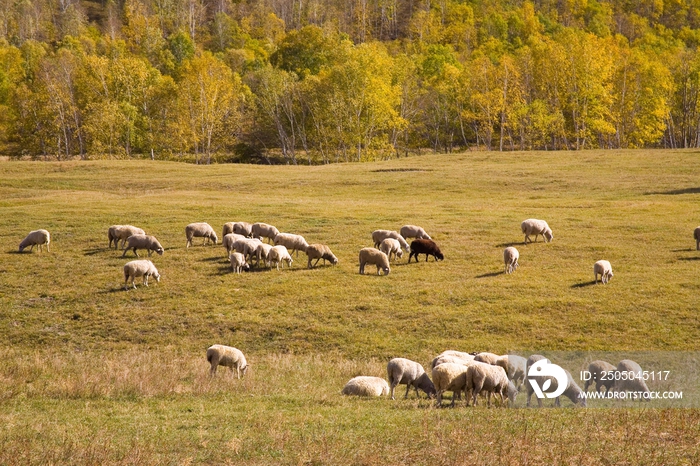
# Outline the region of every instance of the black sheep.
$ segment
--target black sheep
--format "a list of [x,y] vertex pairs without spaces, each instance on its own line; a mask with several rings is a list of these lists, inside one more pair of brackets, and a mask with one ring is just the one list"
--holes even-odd
[[408,261],[410,264],[411,257],[415,256],[417,263],[418,261],[418,254],[426,254],[426,263],[429,255],[432,255],[436,261],[444,259],[444,256],[435,242],[431,240],[425,239],[418,239],[413,241],[410,246],[410,253]]

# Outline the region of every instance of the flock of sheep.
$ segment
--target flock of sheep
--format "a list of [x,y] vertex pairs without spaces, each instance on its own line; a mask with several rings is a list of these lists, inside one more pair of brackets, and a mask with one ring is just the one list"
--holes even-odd
[[[347,395],[372,396],[390,395],[393,400],[396,385],[406,385],[406,398],[411,387],[437,399],[437,404],[441,405],[443,392],[452,391],[452,407],[463,391],[469,406],[469,392],[474,406],[480,393],[486,393],[489,407],[493,393],[503,406],[506,399],[513,401],[521,388],[529,367],[544,356],[534,354],[527,359],[519,356],[488,353],[468,353],[449,350],[435,357],[431,364],[432,380],[419,363],[403,358],[392,359],[387,366],[388,382],[380,377],[360,376],[350,379],[341,392]],[[233,272],[239,273],[253,266],[279,267],[284,262],[290,268],[293,261],[291,253],[302,251],[308,255],[307,268],[317,265],[320,260],[336,265],[339,261],[326,244],[310,244],[300,235],[280,232],[276,227],[265,223],[230,222],[224,224],[222,241]],[[390,274],[390,261],[402,258],[404,251],[409,253],[408,262],[422,254],[433,256],[436,261],[445,259],[439,247],[422,227],[406,224],[400,231],[377,230],[372,233],[374,247],[362,248],[359,253],[359,273],[364,274],[366,264],[376,266],[378,274]],[[146,235],[143,229],[129,225],[114,225],[108,228],[109,247],[123,248],[122,258],[131,249],[138,258],[137,250],[141,249],[163,255],[164,249],[154,236]],[[214,345],[207,349],[206,355],[212,376],[220,364],[236,371],[238,379],[247,372],[248,364],[242,352],[230,346]],[[135,278],[142,277],[146,287],[150,277],[160,280],[159,272],[150,260],[133,260],[124,265],[124,289],[128,288],[129,279],[136,289]],[[545,220],[528,219],[520,223],[525,245],[542,236],[545,242],[553,241],[552,230]],[[200,222],[186,225],[186,248],[190,247],[194,238],[203,238],[203,243],[218,244],[218,236],[208,223]],[[638,364],[629,360],[623,360],[616,367],[604,361],[594,361],[589,366],[589,371],[596,376],[602,371],[642,371]],[[19,251],[36,246],[41,251],[43,245],[49,252],[50,234],[47,230],[37,230],[29,233],[20,243]],[[569,384],[563,394],[577,405],[586,407],[586,398],[567,370]],[[518,267],[519,251],[510,245],[503,251],[505,274],[513,273]],[[607,391],[611,389],[649,391],[642,380],[625,381],[626,386],[596,382],[596,392],[603,385]],[[600,274],[602,284],[608,283],[613,274],[610,262],[602,260],[595,262],[593,269],[596,284]],[[694,230],[696,249],[700,251],[700,226]],[[528,407],[533,389],[526,383]],[[409,246],[407,238],[415,238]],[[549,377],[550,388],[552,382],[557,382]],[[584,390],[589,389],[587,380]],[[559,397],[554,404],[559,406]]]

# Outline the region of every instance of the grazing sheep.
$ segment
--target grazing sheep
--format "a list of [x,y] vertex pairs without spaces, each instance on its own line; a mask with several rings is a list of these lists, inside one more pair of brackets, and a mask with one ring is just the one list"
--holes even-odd
[[271,265],[275,265],[277,270],[279,270],[279,265],[282,261],[286,261],[289,268],[291,268],[293,260],[286,247],[281,245],[278,245],[271,248],[267,256],[267,260]]
[[436,392],[436,396],[437,400],[436,404],[439,408],[442,404],[442,396],[445,391],[453,391],[451,407],[455,406],[455,402],[461,392],[465,390],[466,384],[466,375],[468,367],[475,362],[472,362],[467,365],[446,362],[435,366],[432,370],[432,378]]
[[128,290],[128,282],[130,278],[131,280],[133,288],[136,289],[135,278],[143,276],[143,284],[148,288],[148,280],[152,275],[158,283],[160,280],[160,275],[153,263],[149,260],[133,260],[124,265],[123,269],[125,281],[124,289]]
[[507,394],[509,402],[512,406],[515,402],[516,398],[519,393],[519,390],[513,382],[514,381],[510,380],[508,386]]
[[110,248],[113,240],[115,248],[117,250],[120,239],[122,243],[121,247],[124,248],[126,241],[130,236],[139,234],[141,235],[145,235],[145,231],[143,229],[130,225],[114,225],[109,228],[108,232],[108,236],[110,240]]
[[413,225],[404,225],[400,230],[400,235],[406,239],[410,238],[421,239],[426,239],[430,240],[432,239],[426,232],[422,227]]
[[432,255],[436,261],[440,260],[444,260],[444,256],[435,242],[431,240],[423,239],[418,239],[411,242],[410,251],[408,262],[410,263],[412,257],[415,257],[417,263],[418,261],[418,254],[426,254],[426,263],[428,260],[428,256]]
[[263,261],[264,265],[269,267],[269,262],[268,257],[269,253],[273,247],[272,245],[265,243],[261,242],[258,247],[255,253],[256,259],[256,265],[260,267],[260,261]]
[[542,235],[545,242],[551,242],[553,239],[552,231],[545,220],[531,219],[526,219],[521,224],[521,229],[525,236],[524,242],[526,245],[528,241],[533,242],[529,235],[535,235],[535,243],[539,235]]
[[228,222],[224,224],[222,237],[230,233],[234,233],[239,234],[245,237],[250,237],[252,234],[252,225],[246,222]]
[[400,242],[402,248],[407,252],[409,252],[409,246],[405,239],[401,236],[398,232],[389,230],[375,230],[372,234],[372,238],[374,242],[374,247],[378,248],[382,241],[387,238],[393,238]]
[[395,260],[403,257],[403,252],[400,243],[397,239],[393,238],[386,238],[379,244],[379,250],[385,253],[389,257],[390,261],[393,254]]
[[[491,395],[495,394],[501,397],[501,405],[504,405],[508,390],[509,381],[506,372],[502,367],[481,362],[475,361],[469,365],[466,372],[465,395],[468,390],[472,392],[473,407],[477,405],[477,396],[483,391],[487,391],[487,406],[491,407]],[[466,403],[469,404],[468,398]]]
[[519,255],[518,250],[514,247],[508,247],[504,249],[503,257],[504,255],[505,273],[509,274],[515,271],[519,265],[518,263]]
[[469,353],[452,350],[447,350],[434,358],[431,364],[431,369],[435,368],[437,365],[448,362],[452,363],[467,364],[474,360],[474,355]]
[[[526,362],[526,374],[528,374],[531,366],[535,364],[538,360],[546,359],[544,356],[535,354],[529,357]],[[543,385],[547,380],[551,380],[550,384],[551,383],[557,383],[552,377],[546,376],[548,377],[533,377],[528,380],[533,380],[540,386],[538,387],[543,387]],[[534,391],[530,383],[525,383],[526,387],[527,397],[526,406],[530,408],[531,397]],[[542,407],[542,400],[539,398],[537,398],[539,408]]]
[[696,250],[700,250],[700,226],[694,230],[694,238],[696,241]]
[[601,275],[601,282],[606,285],[613,276],[612,268],[610,262],[606,260],[599,260],[593,266],[595,282],[597,285],[598,275]]
[[192,223],[186,226],[185,231],[187,240],[186,247],[187,248],[192,245],[192,241],[193,237],[200,237],[204,238],[203,245],[210,241],[217,245],[218,241],[218,238],[212,227],[207,223],[201,222],[199,223]]
[[[616,370],[615,366],[605,361],[597,360],[590,363],[588,367],[588,371],[590,374],[591,378],[585,381],[583,390],[587,392],[589,387],[595,380],[595,388],[596,392],[599,392],[601,386],[605,387],[605,391],[606,393],[611,390],[615,382],[613,374]],[[605,378],[603,381],[604,374],[605,373]]]
[[614,377],[617,379],[613,387],[613,391],[620,392],[624,392],[628,391],[633,392],[637,392],[640,401],[644,400],[649,401],[652,399],[648,396],[650,391],[643,378],[643,371],[640,365],[634,361],[626,359],[618,363],[616,370],[621,373],[626,373],[628,377],[625,380],[623,375]]
[[281,245],[286,247],[288,251],[296,251],[298,257],[298,251],[306,252],[309,245],[303,236],[294,234],[286,233],[280,233],[275,236],[274,241],[274,245]]
[[519,389],[524,381],[526,373],[527,360],[521,356],[513,355],[504,355],[497,358],[495,365],[497,365],[504,368],[509,379],[514,382],[515,386]]
[[430,379],[421,364],[404,358],[394,358],[387,363],[387,371],[390,388],[390,395],[392,400],[394,400],[394,391],[397,385],[402,384],[406,384],[406,389],[405,398],[407,398],[412,385],[418,397],[418,389],[422,390],[430,397],[434,396],[436,392],[434,384]]
[[365,265],[369,264],[372,265],[376,265],[378,275],[380,274],[380,270],[384,272],[384,276],[390,274],[389,260],[386,254],[374,248],[364,248],[360,250],[359,257],[359,273],[364,274]]
[[380,377],[364,376],[357,376],[348,381],[342,390],[342,394],[347,395],[370,397],[377,397],[387,395],[390,389],[387,381]]
[[238,349],[233,347],[217,344],[215,344],[208,348],[206,353],[207,361],[211,364],[210,375],[214,375],[216,372],[219,365],[229,367],[232,372],[236,369],[237,377],[239,380],[243,374],[244,377],[248,369],[248,365],[244,354]]
[[253,238],[267,238],[271,242],[273,242],[276,235],[279,234],[279,230],[275,227],[271,225],[264,223],[259,222],[252,224],[251,229]]
[[247,271],[249,270],[249,266],[246,261],[246,257],[242,254],[237,252],[233,252],[235,253],[230,254],[229,258],[232,270],[232,272],[239,274],[244,270]]
[[[582,407],[587,407],[587,401],[583,393],[583,390],[577,385],[569,371],[565,370],[567,376],[568,384],[566,389],[562,395],[568,398],[576,405]],[[560,408],[560,397],[555,398],[555,406]],[[553,379],[552,388],[556,390],[557,386],[556,380]]]
[[41,229],[39,230],[32,231],[19,243],[19,252],[22,252],[26,247],[30,246],[30,252],[32,251],[34,246],[36,245],[39,251],[42,251],[42,246],[46,245],[47,252],[50,252],[49,246],[50,242],[50,234],[47,230]]
[[312,244],[307,247],[306,252],[308,259],[308,263],[307,265],[309,269],[312,268],[312,259],[316,259],[316,261],[313,265],[316,266],[319,260],[323,259],[325,265],[327,259],[331,264],[335,265],[339,262],[337,258],[332,252],[328,246],[321,244]]
[[137,249],[144,249],[148,250],[149,258],[154,250],[158,255],[163,255],[164,249],[154,236],[148,235],[139,235],[133,235],[127,238],[126,245],[122,257],[124,257],[129,249],[133,249],[135,255],[138,257]]
[[258,251],[262,251],[258,248],[263,244],[261,240],[258,239],[246,238],[241,251],[240,252],[251,262],[255,259],[257,264],[260,259],[258,256]]
[[222,244],[225,249],[226,253],[226,257],[228,257],[232,251],[235,251],[233,246],[235,241],[239,239],[244,239],[244,236],[233,233],[229,233],[224,235],[222,240]]

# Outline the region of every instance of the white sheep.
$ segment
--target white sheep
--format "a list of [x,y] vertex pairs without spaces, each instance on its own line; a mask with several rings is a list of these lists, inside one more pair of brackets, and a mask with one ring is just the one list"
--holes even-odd
[[186,248],[192,245],[192,239],[195,237],[200,237],[204,238],[204,245],[211,240],[214,244],[218,244],[218,238],[212,227],[208,223],[204,222],[197,223],[192,223],[186,226],[185,231],[187,240],[186,244]]
[[613,391],[618,392],[624,392],[628,391],[638,393],[639,400],[650,401],[651,399],[649,396],[650,391],[643,378],[643,371],[640,365],[632,360],[626,359],[619,362],[616,368],[618,373],[615,377],[616,380],[613,386]]
[[134,289],[136,289],[135,280],[136,277],[143,277],[143,284],[148,288],[148,280],[152,275],[158,283],[160,280],[160,275],[153,263],[149,260],[133,260],[124,265],[123,269],[125,281],[124,288],[126,291],[128,288],[128,282],[130,278]]
[[474,360],[474,355],[469,353],[452,350],[447,350],[434,358],[431,364],[431,369],[436,367],[437,365],[448,362],[452,363],[467,364]]
[[527,360],[521,356],[513,355],[503,355],[498,358],[495,364],[504,368],[509,379],[514,382],[516,388],[520,389],[521,385],[525,381]]
[[246,261],[246,257],[242,254],[237,252],[233,252],[235,253],[230,254],[229,258],[232,270],[232,272],[239,274],[244,270],[249,270],[249,267]]
[[372,265],[376,265],[378,276],[382,270],[384,275],[388,275],[390,272],[389,260],[386,254],[374,248],[364,248],[360,250],[359,257],[359,273],[364,274],[365,265],[369,264]]
[[390,261],[393,254],[395,260],[398,258],[402,258],[403,254],[400,243],[397,239],[393,238],[386,238],[379,244],[379,250],[385,253],[389,257]]
[[222,244],[226,252],[226,257],[230,256],[230,253],[234,251],[233,245],[236,240],[246,238],[240,235],[233,233],[229,233],[224,235],[222,240]]
[[422,227],[414,225],[404,225],[400,230],[400,235],[405,239],[411,238],[420,239],[427,239],[431,240],[432,239],[426,232]]
[[595,380],[595,388],[596,392],[599,392],[601,386],[605,388],[606,393],[611,390],[615,382],[614,375],[617,367],[603,360],[595,360],[589,364],[588,369],[590,377],[584,384],[584,391],[588,392],[588,388]]
[[698,226],[694,231],[694,235],[693,233],[694,238],[696,241],[696,250],[700,250],[700,226]]
[[370,397],[377,397],[387,395],[390,389],[387,381],[380,377],[366,376],[357,376],[348,381],[342,390],[342,394],[347,395]]
[[[477,396],[484,391],[488,392],[487,399],[487,406],[491,407],[491,395],[494,394],[501,397],[501,405],[504,405],[505,399],[507,398],[509,381],[506,372],[502,367],[481,362],[475,361],[467,367],[465,386],[464,392],[472,391],[473,406],[477,406]],[[469,404],[469,399],[466,403]]]
[[164,249],[155,237],[150,235],[144,235],[136,234],[138,235],[133,235],[127,238],[126,245],[122,257],[124,257],[129,249],[133,249],[134,254],[138,257],[137,249],[144,249],[148,250],[149,258],[154,250],[159,255],[163,255]]
[[277,270],[279,270],[280,263],[283,261],[287,262],[287,266],[291,268],[293,260],[286,247],[281,245],[278,245],[271,248],[267,256],[267,260],[271,265],[275,265]]
[[505,272],[507,275],[515,271],[519,265],[518,262],[519,257],[519,253],[516,248],[511,246],[504,249],[503,258],[504,256]]
[[480,352],[475,355],[474,358],[475,361],[484,363],[492,365],[496,365],[497,362],[501,356],[493,353],[487,352]]
[[445,391],[452,391],[453,393],[451,406],[453,407],[460,393],[465,390],[466,384],[466,375],[468,367],[475,362],[471,361],[468,365],[445,362],[436,366],[432,369],[432,379],[436,392],[437,401],[436,404],[439,408],[442,404],[442,396]]
[[222,237],[230,233],[234,233],[243,235],[245,237],[250,237],[252,234],[252,225],[246,222],[228,222],[223,225]]
[[511,379],[509,382],[507,393],[508,399],[510,403],[511,407],[515,403],[517,395],[519,394],[519,390],[513,382]]
[[404,358],[394,358],[387,363],[387,371],[390,388],[390,395],[392,400],[394,400],[394,391],[397,385],[404,384],[407,386],[404,398],[407,398],[412,385],[418,397],[418,389],[420,389],[430,397],[434,396],[436,392],[435,387],[425,371],[422,365],[414,361]]
[[244,244],[241,252],[251,262],[255,259],[258,263],[260,259],[257,252],[261,251],[260,247],[263,243],[258,239],[247,238]]
[[307,247],[306,252],[308,258],[308,262],[307,266],[309,269],[312,268],[312,259],[317,259],[313,265],[316,266],[319,260],[323,259],[325,265],[327,259],[331,264],[335,265],[339,262],[336,256],[335,256],[327,245],[319,244],[312,244]]
[[595,263],[593,267],[595,282],[597,285],[598,275],[601,275],[601,280],[602,284],[607,284],[613,276],[612,268],[610,262],[606,260],[600,260]]
[[274,241],[274,245],[278,245],[285,246],[288,251],[296,251],[297,257],[299,251],[305,252],[309,245],[303,236],[295,234],[287,233],[280,233],[275,236]]
[[267,238],[271,242],[273,242],[276,235],[279,234],[279,230],[275,227],[271,225],[264,223],[259,222],[252,224],[251,229],[253,238]]
[[108,230],[108,236],[110,240],[110,247],[113,240],[115,248],[117,250],[119,241],[122,241],[121,247],[124,248],[126,241],[130,236],[139,234],[141,235],[145,235],[145,231],[143,229],[130,225],[112,225]]
[[258,249],[256,251],[257,265],[260,266],[261,259],[265,265],[269,267],[269,261],[268,259],[269,253],[273,247],[271,244],[263,243],[262,242],[258,245]]
[[[564,370],[567,376],[567,387],[562,395],[570,399],[571,402],[578,406],[582,407],[586,407],[587,405],[586,397],[584,396],[583,391],[576,383],[573,378],[571,374],[568,370]],[[556,397],[555,402],[555,406],[558,407],[560,406],[560,397]],[[555,391],[558,386],[555,379],[551,388]]]
[[379,247],[382,241],[387,238],[393,238],[399,241],[401,248],[408,252],[410,251],[409,245],[406,241],[404,237],[401,236],[399,232],[395,231],[387,230],[376,230],[372,232],[372,237],[374,244],[375,248]]
[[530,235],[535,235],[535,243],[539,235],[542,235],[545,242],[551,242],[553,239],[552,231],[545,220],[531,219],[526,219],[521,224],[521,229],[525,236],[525,245],[528,241],[532,242]]
[[248,364],[244,355],[239,349],[229,346],[215,344],[208,348],[206,353],[207,361],[211,364],[210,375],[214,375],[216,372],[219,365],[225,366],[230,368],[231,372],[236,371],[238,380],[245,375],[248,369]]
[[47,230],[41,229],[32,231],[20,242],[19,247],[19,252],[22,252],[26,247],[30,246],[30,252],[32,251],[34,246],[36,245],[39,251],[42,251],[42,246],[46,245],[47,252],[50,252],[49,246],[50,242],[50,234]]

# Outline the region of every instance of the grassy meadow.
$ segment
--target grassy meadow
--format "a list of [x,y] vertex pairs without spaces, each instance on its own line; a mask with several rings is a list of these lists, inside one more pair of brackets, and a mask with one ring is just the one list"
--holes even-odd
[[[192,165],[146,161],[51,162],[0,162],[0,459],[0,464],[612,464],[700,464],[700,411],[693,409],[574,409],[567,400],[561,409],[434,408],[434,401],[403,396],[403,385],[397,391],[397,400],[346,398],[339,391],[356,374],[384,376],[388,359],[403,356],[427,365],[442,350],[507,352],[528,349],[540,351],[699,351],[700,257],[691,234],[700,223],[700,169],[697,151],[587,151],[583,152],[472,153],[424,156],[372,163],[313,166]],[[311,243],[327,243],[339,259],[339,265],[306,269],[306,255],[300,254],[291,268],[232,274],[222,246],[185,246],[185,224],[205,220],[220,234],[225,221],[270,222],[282,231],[301,234]],[[384,276],[358,274],[357,252],[372,243],[373,229],[398,229],[407,222],[423,226],[443,250],[445,261],[406,264],[407,254]],[[135,255],[107,248],[107,227],[128,222],[159,238],[165,255],[151,257],[161,274],[161,282],[124,292],[122,266]],[[246,352],[251,370],[240,382],[223,370],[210,379],[204,351],[214,342],[235,346]],[[530,217],[547,219],[555,241],[524,245],[519,222]],[[51,253],[17,253],[17,245],[31,229],[51,231]],[[609,259],[615,274],[608,286],[593,285],[593,262]],[[512,275],[503,274],[502,250],[510,244],[520,251],[520,268]]]

